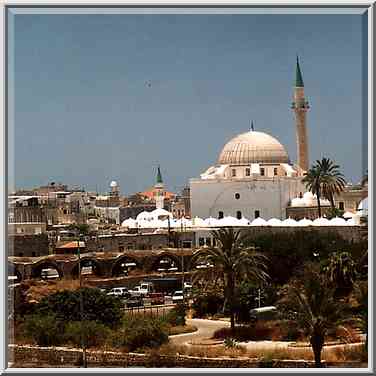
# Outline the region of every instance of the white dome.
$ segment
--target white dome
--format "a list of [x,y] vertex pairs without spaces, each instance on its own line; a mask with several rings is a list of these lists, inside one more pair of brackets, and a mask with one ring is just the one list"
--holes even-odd
[[218,226],[235,226],[239,225],[239,220],[237,218],[229,216],[227,216],[219,220],[218,221]]
[[304,206],[306,205],[306,201],[302,198],[295,198],[291,200],[291,206],[294,207],[299,207]]
[[119,184],[115,181],[111,181],[110,186],[111,187],[117,187],[118,185]]
[[218,159],[218,163],[223,165],[227,164],[234,165],[247,165],[251,163],[288,163],[289,160],[288,155],[282,144],[275,138],[263,132],[250,131],[239,135],[230,140],[223,148]]
[[343,214],[343,218],[349,219],[347,218],[352,218],[356,215],[355,214],[348,211]]
[[171,213],[166,210],[161,208],[157,208],[150,213],[152,217],[156,219],[160,219],[160,217],[168,217],[172,218],[174,216]]
[[304,218],[302,220],[298,221],[298,226],[310,226],[314,223],[311,220]]
[[139,213],[136,218],[137,221],[143,220],[147,220],[151,219],[151,212],[144,211],[140,213]]
[[313,226],[330,226],[330,221],[327,219],[322,217],[320,218],[316,218],[313,222]]
[[132,219],[134,218],[129,218],[125,220],[124,220],[121,225],[123,227],[135,228],[136,226],[136,220]]
[[214,227],[218,225],[219,220],[215,219],[217,218],[209,217],[204,220],[205,225],[209,227]]
[[342,218],[336,217],[334,218],[333,218],[329,221],[331,226],[346,226],[347,224],[346,220]]
[[282,222],[282,226],[293,227],[298,226],[298,222],[296,220],[289,218],[287,219],[286,219]]
[[196,216],[196,217],[193,218],[192,221],[193,226],[198,227],[204,227],[206,226],[205,221],[201,218]]
[[267,221],[268,225],[273,226],[282,226],[282,222],[281,220],[276,218],[271,218],[273,219],[270,219]]
[[251,222],[251,226],[268,226],[268,222],[263,219],[264,218],[259,217],[255,219]]
[[368,210],[368,197],[365,198],[360,202],[358,206],[358,210]]

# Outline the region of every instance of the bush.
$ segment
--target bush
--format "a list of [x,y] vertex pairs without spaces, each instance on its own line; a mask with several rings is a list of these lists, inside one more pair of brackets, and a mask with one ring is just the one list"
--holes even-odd
[[57,320],[56,316],[51,314],[46,316],[34,315],[25,316],[25,320],[22,326],[23,331],[26,337],[31,338],[37,345],[42,346],[53,346],[60,345],[63,341],[64,325],[61,321]]
[[[96,288],[83,288],[81,289],[83,301],[84,315],[85,320],[94,321],[98,321],[109,326],[115,326],[120,323],[122,315],[121,310],[122,304],[120,299],[116,297],[110,296]],[[34,311],[38,314],[45,315],[54,314],[60,320],[65,322],[72,321],[81,321],[80,300],[80,290],[70,291],[66,290],[55,293],[44,298],[36,306]]]
[[213,337],[215,339],[225,339],[230,338],[234,340],[242,342],[243,341],[254,340],[252,341],[259,340],[271,340],[272,336],[272,328],[268,327],[263,323],[256,323],[256,326],[239,326],[235,327],[234,333],[231,328],[225,327],[227,328],[222,328],[214,332]]
[[185,326],[186,324],[185,315],[186,317],[187,306],[183,303],[178,303],[174,308],[169,311],[166,317],[166,319],[167,323],[173,326]]
[[[82,338],[84,341],[86,347],[91,347],[100,346],[104,344],[109,334],[109,329],[103,324],[99,322],[91,321],[85,321],[81,322],[76,321],[67,323],[65,330],[65,337],[66,341],[70,342],[76,346],[82,346]],[[81,337],[83,334],[84,338]]]
[[224,301],[223,297],[219,294],[214,292],[210,292],[206,293],[200,294],[195,297],[193,302],[192,307],[194,311],[194,316],[199,318],[204,317],[208,315],[213,315],[217,314],[221,311],[223,307]]
[[141,348],[150,348],[157,347],[168,341],[168,331],[166,323],[161,319],[150,317],[131,317],[127,316],[123,321],[123,325],[121,329],[113,333],[110,340],[112,346],[126,349],[128,351],[134,351]]

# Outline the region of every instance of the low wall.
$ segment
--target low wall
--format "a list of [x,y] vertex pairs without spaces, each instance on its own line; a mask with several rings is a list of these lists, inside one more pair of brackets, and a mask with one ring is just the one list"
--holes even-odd
[[[150,355],[131,353],[87,351],[87,363],[88,367],[153,367],[151,368],[164,367],[195,368],[305,368],[314,368],[314,362],[301,360],[279,360],[261,361],[256,359],[244,358],[208,358],[184,356],[167,356],[155,354]],[[35,363],[36,367],[41,364],[47,364],[52,367],[65,365],[80,366],[82,363],[82,351],[78,349],[72,349],[60,347],[53,348],[22,345],[9,345],[9,362],[20,364],[24,363],[26,364]],[[344,367],[361,367],[359,362],[343,362],[339,363],[327,363],[327,366]]]

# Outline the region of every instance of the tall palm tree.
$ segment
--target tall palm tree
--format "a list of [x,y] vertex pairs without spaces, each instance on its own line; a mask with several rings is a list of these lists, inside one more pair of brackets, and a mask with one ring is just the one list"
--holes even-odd
[[303,179],[303,182],[310,191],[317,196],[317,201],[319,217],[321,217],[321,210],[320,197],[323,196],[330,202],[332,209],[335,209],[334,195],[343,191],[346,182],[343,175],[339,170],[339,166],[329,159],[327,158],[322,158],[322,160],[316,160],[316,163],[307,171],[306,175]]
[[328,330],[339,326],[343,321],[343,317],[344,308],[343,304],[334,297],[334,289],[327,284],[324,276],[317,271],[311,270],[307,270],[302,280],[298,283],[294,283],[289,286],[286,294],[280,302],[281,308],[290,313],[290,317],[292,317],[298,327],[304,330],[308,336],[314,355],[315,363],[316,367],[322,367],[321,354],[325,341],[325,337]]
[[224,297],[225,298],[224,309],[228,308],[230,313],[231,323],[231,328],[234,332],[235,326],[235,302],[234,300],[237,283],[241,280],[246,279],[251,279],[259,282],[266,281],[268,277],[265,263],[266,257],[258,252],[254,247],[250,247],[244,248],[243,243],[245,237],[241,236],[241,232],[229,227],[210,232],[216,241],[217,246],[209,248],[202,248],[195,253],[192,260],[193,264],[200,263],[211,266],[221,278],[223,283]]
[[306,186],[309,191],[317,197],[318,215],[320,218],[321,216],[321,203],[320,205],[321,190],[322,176],[321,171],[317,165],[313,165],[307,172],[305,176],[302,181]]
[[341,193],[344,189],[346,182],[343,175],[339,170],[339,165],[333,163],[334,162],[327,158],[323,158],[321,161],[317,161],[322,177],[322,193],[325,198],[330,202],[332,208],[334,209],[335,207],[334,199],[334,195]]

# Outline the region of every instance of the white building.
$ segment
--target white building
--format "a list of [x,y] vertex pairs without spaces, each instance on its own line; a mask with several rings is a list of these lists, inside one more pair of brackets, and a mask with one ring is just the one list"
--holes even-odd
[[267,220],[271,218],[286,219],[286,208],[293,198],[301,196],[306,189],[302,182],[303,171],[300,167],[291,165],[286,150],[278,140],[266,133],[253,131],[253,126],[250,131],[239,135],[230,140],[221,151],[216,165],[209,168],[197,179],[190,179],[191,205],[192,218],[196,216],[203,218],[212,217],[221,218],[227,216],[231,216],[239,218],[245,217],[251,220],[261,217]]

